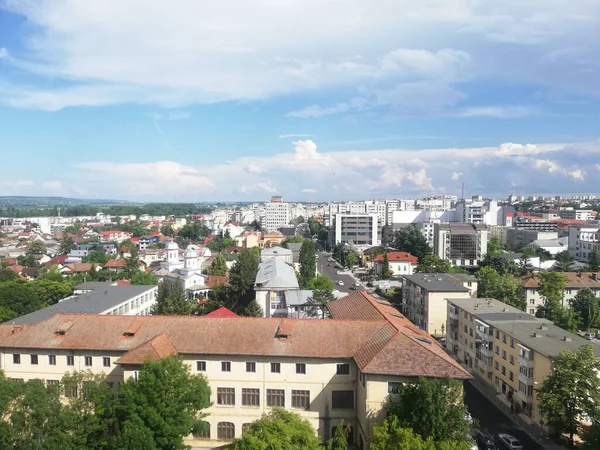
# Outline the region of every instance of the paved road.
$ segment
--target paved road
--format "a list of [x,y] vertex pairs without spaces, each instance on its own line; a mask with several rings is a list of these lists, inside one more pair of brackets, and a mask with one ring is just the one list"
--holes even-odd
[[[352,292],[350,288],[356,281],[351,275],[345,274],[338,275],[337,272],[344,269],[341,269],[336,266],[336,262],[330,262],[326,261],[332,256],[328,253],[318,252],[317,267],[319,273],[327,275],[334,283],[334,288],[342,292]],[[341,281],[345,284],[342,286],[338,286],[338,281]],[[365,290],[362,286],[356,288],[359,290]]]
[[[513,422],[492,402],[471,385],[468,381],[465,385],[465,402],[472,416],[478,420],[480,424],[480,428],[487,431],[495,436],[499,433],[508,433],[518,438],[521,442],[525,450],[542,450],[544,447],[532,440],[527,434],[516,428]],[[500,449],[506,448],[498,443]]]

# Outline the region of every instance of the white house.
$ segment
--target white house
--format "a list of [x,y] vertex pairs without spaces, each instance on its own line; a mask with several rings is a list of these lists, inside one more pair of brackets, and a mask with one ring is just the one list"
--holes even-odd
[[[412,275],[418,263],[418,258],[407,252],[391,252],[387,253],[389,268],[392,276],[396,277],[406,275]],[[381,276],[384,258],[384,254],[380,254],[373,260],[374,272],[379,276]]]

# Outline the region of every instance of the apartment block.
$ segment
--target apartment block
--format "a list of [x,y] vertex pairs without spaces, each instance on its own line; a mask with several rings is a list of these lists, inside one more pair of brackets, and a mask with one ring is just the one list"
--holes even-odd
[[564,210],[560,210],[559,213],[560,218],[564,219],[573,220],[580,220],[587,221],[592,220],[594,211],[592,210],[580,209],[574,210],[576,209],[568,209]]
[[94,373],[104,373],[113,386],[129,378],[137,379],[143,362],[148,358],[159,359],[172,355],[180,357],[193,373],[205,375],[211,389],[212,406],[206,411],[209,432],[186,438],[186,443],[200,450],[221,447],[242,434],[246,426],[274,408],[279,407],[296,412],[313,425],[322,439],[328,439],[340,420],[350,427],[350,443],[361,449],[368,449],[373,425],[385,417],[384,404],[387,395],[399,384],[420,376],[470,379],[471,375],[457,363],[427,334],[417,329],[390,305],[362,293],[356,293],[330,303],[332,319],[321,320],[299,319],[194,317],[172,316],[112,316],[58,314],[31,326],[0,325],[0,367],[8,377],[21,380],[42,379],[48,384],[57,384],[65,373],[74,370],[89,370]]
[[335,214],[334,223],[332,228],[333,232],[333,240],[332,245],[343,243],[345,244],[351,242],[358,246],[372,246],[380,244],[378,217],[376,214],[363,214],[359,215],[347,214]]
[[514,250],[526,246],[538,240],[545,240],[558,238],[558,231],[548,231],[543,229],[527,228],[508,228],[506,231],[506,248]]
[[476,267],[485,256],[487,252],[488,233],[488,229],[486,225],[465,223],[442,223],[435,224],[434,239],[434,252],[436,256],[449,261],[453,266],[466,267]]
[[409,320],[432,335],[442,336],[446,333],[447,311],[446,298],[453,297],[476,298],[478,279],[472,275],[456,274],[438,274],[416,273],[416,274],[403,276],[403,293],[402,297],[403,305],[403,311]]
[[569,226],[568,243],[569,252],[574,259],[581,262],[588,262],[589,256],[593,251],[600,251],[600,228],[596,225],[579,225],[575,226]]
[[283,226],[287,226],[290,222],[292,218],[290,212],[290,205],[283,201],[282,197],[274,196],[269,202],[265,202],[265,209],[264,218],[262,221],[262,226],[268,231],[274,231]]
[[[535,391],[551,373],[553,360],[565,349],[573,350],[590,343],[579,336],[561,329],[546,319],[537,318],[495,299],[478,298],[474,301],[470,299],[456,299],[448,298],[448,331],[446,343],[447,350],[465,364],[476,379],[493,387],[502,402],[540,426],[542,419]],[[594,345],[596,356],[600,357],[600,346]]]

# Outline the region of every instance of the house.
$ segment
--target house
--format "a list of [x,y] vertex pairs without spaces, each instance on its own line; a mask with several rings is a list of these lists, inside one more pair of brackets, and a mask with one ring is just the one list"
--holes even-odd
[[25,267],[21,270],[20,274],[28,280],[32,280],[36,279],[37,274],[39,270],[39,267]]
[[136,244],[139,250],[144,250],[150,246],[158,243],[159,239],[158,235],[146,235],[139,238],[137,244]]
[[257,246],[262,237],[261,233],[257,232],[245,232],[241,235],[236,237],[237,246],[245,249],[248,248],[252,248]]
[[[524,258],[523,253],[504,253],[500,256],[504,259],[513,262],[520,266],[524,262]],[[540,256],[527,256],[527,263],[535,269],[540,269],[541,265]]]
[[346,318],[316,320],[244,317],[142,316],[76,314],[58,314],[32,325],[0,325],[0,357],[6,377],[25,380],[42,379],[49,385],[59,381],[68,372],[80,367],[97,374],[105,374],[108,383],[116,387],[131,377],[135,378],[148,358],[156,360],[172,355],[180,357],[192,373],[205,375],[211,390],[211,405],[205,412],[208,429],[205,433],[186,437],[186,444],[198,448],[216,448],[241,436],[246,425],[260,418],[274,407],[282,407],[297,413],[317,430],[320,439],[327,440],[341,421],[348,427],[350,445],[368,450],[374,425],[384,419],[386,397],[400,384],[423,377],[469,379],[473,377],[447,354],[429,335],[415,327],[388,304],[361,293],[361,297],[351,299],[348,303],[365,305],[344,309],[363,313],[364,319],[349,314]]
[[[562,307],[570,307],[570,300],[573,299],[582,288],[589,288],[596,296],[600,296],[600,273],[596,272],[561,272],[567,278],[567,284],[563,294]],[[538,307],[543,306],[545,302],[539,293],[541,279],[536,275],[532,273],[525,276],[521,277],[521,284],[525,292],[526,310],[529,314],[534,315]]]
[[86,273],[95,268],[96,270],[100,270],[99,266],[95,264],[76,262],[77,263],[66,264],[63,268],[62,273]]
[[[407,252],[388,252],[387,254],[390,272],[393,277],[398,277],[404,275],[412,275],[418,264],[418,258]],[[374,272],[381,277],[384,258],[384,254],[379,254],[374,258],[373,263]]]
[[98,233],[102,243],[103,242],[115,242],[119,243],[125,240],[129,239],[134,235],[129,232],[114,230],[110,231],[103,231]]
[[552,239],[540,239],[536,240],[529,244],[530,247],[538,248],[544,250],[548,252],[552,255],[555,255],[564,251],[568,251],[568,236]]
[[271,232],[264,234],[258,242],[258,246],[262,248],[267,248],[271,247],[276,244],[279,244],[285,240],[285,236],[278,232]]
[[111,259],[105,264],[104,264],[103,268],[111,271],[118,272],[122,271],[125,267],[127,262],[123,259]]
[[80,262],[84,258],[90,254],[91,252],[98,251],[102,252],[108,255],[117,255],[117,250],[116,246],[112,243],[79,243],[74,245],[74,246],[67,256],[66,263]]
[[61,313],[81,314],[148,315],[156,301],[158,287],[154,285],[120,285],[116,283],[96,282],[89,282],[74,286],[74,294],[50,306],[16,318],[8,322],[12,324],[34,324],[45,320],[56,314]]
[[437,336],[443,336],[446,331],[446,316],[447,308],[446,299],[450,297],[455,298],[475,298],[478,284],[477,278],[471,275],[457,274],[448,274],[414,273],[416,274],[403,276],[403,284],[402,299],[403,311],[409,320],[430,334]]
[[238,236],[242,235],[244,232],[244,228],[239,226],[237,222],[227,222],[224,226],[222,230],[222,235],[224,236],[228,233],[231,238],[235,238]]
[[[538,397],[535,392],[552,372],[553,362],[563,350],[574,350],[590,343],[581,337],[558,327],[548,320],[537,318],[495,299],[480,298],[476,299],[460,299],[448,298],[446,349],[463,363],[479,382],[496,391],[499,401],[505,404],[507,413],[510,409],[523,416],[526,421],[533,422],[539,426],[545,426],[540,412]],[[600,357],[600,346],[593,345],[596,357]]]

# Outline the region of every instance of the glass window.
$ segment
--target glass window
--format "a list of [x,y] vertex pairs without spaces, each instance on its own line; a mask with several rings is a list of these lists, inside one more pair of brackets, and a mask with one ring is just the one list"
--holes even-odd
[[292,390],[292,408],[302,409],[306,410],[310,410],[310,391],[306,390]]
[[217,425],[217,438],[220,439],[227,440],[234,439],[235,435],[235,424],[228,422],[219,422]]
[[92,366],[92,357],[90,356],[85,356],[85,366],[89,366],[88,367]]
[[242,388],[242,405],[245,406],[260,407],[260,390],[252,388]]
[[31,356],[30,354],[31,364],[33,365],[37,365],[38,363],[38,355],[36,354],[32,354]]
[[67,366],[74,366],[74,356],[72,355],[68,355],[67,354],[66,359]]
[[246,362],[246,372],[253,373],[257,372],[256,371],[256,362]]
[[103,357],[103,367],[110,367],[111,365],[111,361],[110,357]]
[[346,363],[342,363],[344,364],[337,364],[337,368],[336,373],[338,375],[350,375],[350,364]]
[[56,365],[56,355],[48,355],[49,365]]
[[394,393],[394,394],[398,393],[398,391],[402,384],[401,382],[388,382],[388,393]]
[[222,372],[231,372],[231,362],[226,362],[224,361],[221,363],[222,367]]
[[304,363],[296,363],[296,374],[306,374],[306,364]]
[[281,371],[281,367],[280,363],[271,363],[271,373],[280,373]]
[[277,389],[267,389],[267,407],[285,407],[285,391]]
[[217,405],[235,405],[235,388],[217,388]]
[[350,390],[346,390],[342,391],[332,391],[332,409],[354,409],[354,391]]
[[206,361],[197,361],[197,368],[196,366],[197,371],[202,372],[206,372]]
[[19,354],[13,354],[13,364],[20,364],[21,362],[21,355]]

